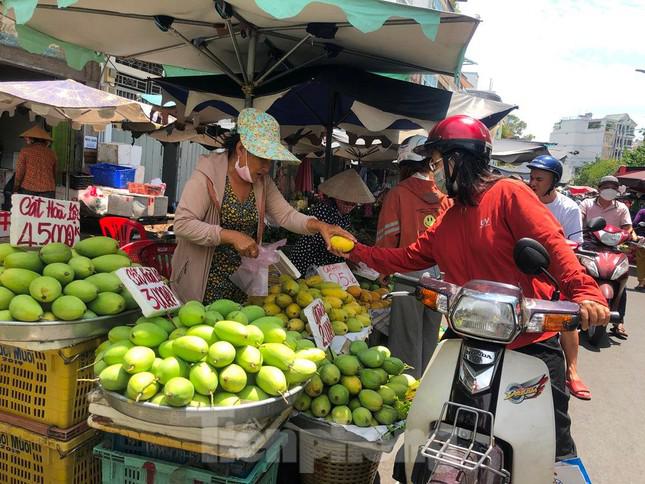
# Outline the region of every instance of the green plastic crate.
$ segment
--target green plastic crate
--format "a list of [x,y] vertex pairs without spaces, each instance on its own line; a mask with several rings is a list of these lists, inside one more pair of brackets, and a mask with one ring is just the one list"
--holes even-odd
[[106,449],[102,443],[94,447],[94,454],[101,458],[102,484],[112,484],[116,483],[129,484],[169,484],[179,482],[186,484],[277,484],[278,468],[281,448],[286,440],[286,435],[279,435],[275,441],[267,450],[248,475],[244,478],[224,476],[202,469],[139,456],[133,454]]

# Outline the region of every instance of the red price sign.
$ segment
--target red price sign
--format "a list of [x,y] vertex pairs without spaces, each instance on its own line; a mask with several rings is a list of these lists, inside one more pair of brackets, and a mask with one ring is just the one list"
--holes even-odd
[[148,267],[128,267],[119,269],[116,274],[123,283],[137,303],[146,317],[163,314],[174,311],[180,307],[181,303],[170,287],[165,282],[156,269]]
[[337,283],[344,289],[346,289],[351,286],[358,286],[359,284],[354,275],[349,268],[346,263],[338,263],[319,267],[317,270],[319,275],[326,281]]
[[33,247],[46,245],[50,243],[59,242],[72,246],[80,239],[80,209],[79,202],[72,202],[29,195],[13,195],[10,222],[10,241],[12,245]]
[[312,303],[305,308],[304,312],[311,329],[311,331],[317,346],[322,349],[326,349],[331,343],[334,337],[334,334],[331,322],[320,299],[315,299]]

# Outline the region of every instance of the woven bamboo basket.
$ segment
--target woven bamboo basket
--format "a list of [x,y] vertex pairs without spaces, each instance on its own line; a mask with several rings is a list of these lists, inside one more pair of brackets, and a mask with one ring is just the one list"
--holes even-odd
[[302,484],[372,484],[377,473],[382,452],[359,447],[346,442],[328,440],[310,434],[306,432],[299,432],[301,470],[308,472],[301,474]]

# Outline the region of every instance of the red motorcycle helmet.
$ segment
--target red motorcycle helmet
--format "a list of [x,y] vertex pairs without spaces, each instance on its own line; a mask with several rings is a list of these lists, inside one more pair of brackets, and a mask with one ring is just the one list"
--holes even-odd
[[434,149],[444,154],[452,151],[461,150],[467,151],[479,158],[489,158],[492,152],[492,140],[490,132],[486,126],[480,121],[467,115],[455,115],[447,118],[436,124],[429,134],[427,142],[422,146],[417,147],[414,151],[419,154],[429,157]]

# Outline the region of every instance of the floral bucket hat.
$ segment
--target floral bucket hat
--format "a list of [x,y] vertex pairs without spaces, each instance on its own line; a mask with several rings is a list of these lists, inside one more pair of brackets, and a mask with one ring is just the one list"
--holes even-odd
[[237,131],[240,135],[240,139],[244,147],[252,154],[257,157],[270,160],[300,163],[300,160],[287,149],[281,142],[280,131],[280,127],[277,121],[271,115],[253,108],[247,108],[240,111],[237,120]]

